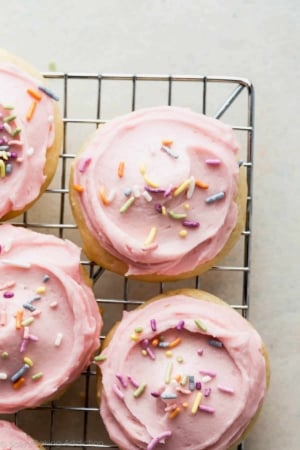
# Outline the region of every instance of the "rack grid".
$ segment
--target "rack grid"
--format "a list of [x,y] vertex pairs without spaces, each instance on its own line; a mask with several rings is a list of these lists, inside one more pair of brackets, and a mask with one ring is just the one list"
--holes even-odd
[[[175,284],[176,288],[185,287],[204,288],[220,296],[247,318],[249,311],[250,295],[249,288],[252,214],[254,107],[254,88],[247,78],[214,76],[183,75],[68,73],[48,72],[44,74],[50,88],[59,94],[63,125],[63,142],[57,174],[49,187],[35,206],[11,223],[73,240],[80,245],[80,238],[69,208],[68,195],[68,177],[70,165],[81,145],[88,137],[91,131],[113,117],[142,107],[164,105],[188,106],[194,110],[223,120],[231,125],[241,145],[241,158],[247,174],[248,190],[246,224],[240,242],[222,264],[213,268],[205,274]],[[1,415],[7,419],[13,421],[41,442],[46,449],[116,449],[109,439],[100,418],[96,398],[96,368],[92,364],[60,399],[30,410],[21,411],[13,415]],[[142,303],[145,299],[173,288],[174,283],[148,283],[131,280],[108,273],[82,255],[82,261],[94,283],[95,294],[108,321],[100,340],[105,339],[105,333],[114,322],[119,319],[124,309],[131,309]],[[237,450],[243,450],[247,447],[242,442]]]

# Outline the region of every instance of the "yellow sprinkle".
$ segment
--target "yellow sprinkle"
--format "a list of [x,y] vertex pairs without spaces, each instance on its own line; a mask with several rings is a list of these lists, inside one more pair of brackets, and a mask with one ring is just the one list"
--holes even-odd
[[32,360],[28,357],[24,357],[23,361],[31,367],[33,366],[33,364]]
[[138,337],[136,334],[132,334],[130,337],[130,339],[136,342],[137,342],[139,338]]
[[174,419],[180,412],[180,408],[178,407],[176,408],[170,412],[169,417],[170,419]]
[[6,174],[6,171],[4,161],[0,159],[0,178],[4,178]]
[[45,286],[41,286],[37,288],[36,291],[37,294],[42,294],[46,293],[46,288]]
[[165,384],[170,384],[173,368],[173,366],[172,362],[169,362],[166,370],[165,379]]
[[165,206],[162,206],[162,215],[166,216],[167,214],[167,210]]
[[73,184],[73,186],[74,190],[75,190],[80,193],[84,191],[84,187],[81,185],[77,184]]
[[202,393],[200,392],[198,392],[195,398],[194,404],[193,404],[191,412],[193,413],[191,414],[196,414],[197,411],[201,401],[202,397]]
[[183,229],[181,230],[180,230],[178,234],[179,234],[179,236],[183,238],[187,236],[188,233],[187,230]]
[[147,352],[144,348],[142,351],[141,349],[141,353],[143,356],[147,356]]
[[156,227],[152,227],[144,243],[144,246],[146,246],[150,245],[153,241],[155,237],[157,232],[157,228]]
[[26,117],[27,121],[30,121],[31,120],[33,116],[37,105],[37,101],[33,100],[27,112]]
[[167,350],[165,353],[165,354],[167,357],[171,357],[173,354],[171,350]]
[[188,203],[184,205],[184,207],[186,210],[190,209],[190,203],[189,205]]
[[140,171],[141,175],[145,175],[146,171],[146,168],[144,164],[143,163],[140,167]]
[[146,183],[150,186],[154,188],[158,188],[159,186],[159,184],[158,184],[152,180],[148,178],[148,177],[145,173],[144,175],[144,179]]
[[190,181],[190,179],[185,180],[176,190],[175,190],[173,194],[175,197],[179,195],[185,190],[189,187]]
[[121,212],[119,213],[123,213],[127,211],[134,202],[135,201],[135,197],[133,196],[131,196],[122,206],[119,211]]

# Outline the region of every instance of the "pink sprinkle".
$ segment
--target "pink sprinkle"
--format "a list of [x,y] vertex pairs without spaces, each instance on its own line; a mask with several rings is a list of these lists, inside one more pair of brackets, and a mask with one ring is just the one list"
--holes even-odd
[[30,328],[25,326],[24,329],[23,335],[23,339],[29,339],[29,334]]
[[188,389],[183,388],[179,386],[177,388],[176,386],[176,391],[177,391],[181,393],[186,395],[191,394],[192,391]]
[[177,403],[172,403],[174,404],[169,405],[166,407],[164,409],[165,412],[169,412],[177,408],[178,404],[177,406]]
[[[0,285],[0,291],[2,290],[9,289],[15,286],[16,282],[14,281],[9,281],[3,285]],[[1,252],[1,245],[0,247],[0,254]]]
[[135,379],[134,379],[130,376],[126,377],[128,378],[128,380],[133,387],[138,388],[139,386],[139,385]]
[[220,159],[206,159],[206,164],[214,166],[216,166],[220,165],[221,161]]
[[172,193],[173,187],[171,184],[165,191],[163,197],[165,198],[167,197]]
[[179,332],[180,331],[184,328],[184,324],[185,324],[184,320],[180,320],[177,325],[176,328]]
[[152,439],[150,443],[148,444],[147,449],[148,450],[153,450],[160,442],[164,443],[165,439],[171,436],[171,431],[165,431],[156,437]]
[[41,310],[37,309],[36,310],[32,312],[32,316],[39,316],[41,314]]
[[118,379],[120,383],[123,388],[127,388],[127,383],[124,378],[123,378],[121,374],[116,374],[116,378]]
[[9,146],[15,145],[17,146],[21,146],[23,145],[22,141],[16,140],[10,140],[8,143]]
[[213,372],[206,370],[200,370],[199,372],[200,374],[209,376],[213,378],[216,377],[216,373],[214,372]]
[[146,349],[147,353],[152,360],[155,360],[156,358],[154,353],[150,347],[147,347]]
[[81,163],[79,167],[79,171],[83,174],[89,165],[91,161],[91,158],[85,158]]
[[40,339],[34,335],[30,334],[28,337],[29,340],[36,342]]
[[8,299],[9,298],[15,297],[14,296],[14,292],[10,291],[6,291],[3,293],[3,297]]
[[215,411],[214,408],[211,407],[206,405],[200,404],[198,409],[200,410],[198,411],[208,412],[206,413],[214,414]]
[[20,352],[21,353],[22,353],[26,350],[28,342],[28,339],[24,339],[21,341]]
[[205,388],[204,391],[204,395],[205,397],[209,397],[211,393],[211,388]]
[[220,391],[232,395],[234,394],[234,389],[231,388],[226,386],[219,385],[217,386]]
[[203,354],[203,349],[198,349],[197,353],[198,353],[199,356],[202,356]]
[[124,400],[124,395],[122,391],[118,388],[118,386],[114,384],[113,386],[113,390],[114,392],[117,396],[118,397],[122,400]]
[[52,301],[54,302],[50,303],[50,307],[52,308],[56,308],[58,304],[57,301]]
[[156,321],[155,319],[151,319],[151,320],[150,322],[152,331],[156,332],[157,330],[157,326]]

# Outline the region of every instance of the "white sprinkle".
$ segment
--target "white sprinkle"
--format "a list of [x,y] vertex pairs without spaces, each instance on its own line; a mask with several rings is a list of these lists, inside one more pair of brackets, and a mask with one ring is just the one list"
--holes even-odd
[[48,117],[48,121],[49,123],[53,123],[54,119],[54,116],[53,115],[49,115]]
[[139,198],[141,194],[140,195],[140,190],[138,185],[133,185],[132,190],[132,194],[133,192],[134,197]]
[[32,156],[34,154],[34,150],[33,147],[31,147],[26,150],[26,154],[29,156]]
[[29,263],[24,262],[17,260],[13,260],[1,259],[0,262],[3,264],[16,267],[29,269],[31,266],[31,264]]
[[208,375],[205,376],[201,378],[203,379],[201,380],[203,383],[207,383],[211,381],[212,379],[212,377]]
[[58,347],[60,346],[62,341],[63,335],[62,333],[58,333],[55,340],[54,344],[57,348]]
[[116,191],[113,189],[112,189],[107,196],[107,200],[110,204],[112,202],[116,194]]
[[7,123],[5,123],[7,122],[3,123],[3,127],[7,133],[11,134],[10,135],[12,134],[12,130],[11,126]]
[[4,248],[3,248],[5,252],[8,252],[11,248],[12,244],[12,240],[8,240],[4,245]]
[[6,373],[2,372],[0,372],[0,380],[7,380],[7,378],[8,378]]
[[146,200],[146,201],[150,202],[152,201],[152,197],[149,192],[145,190],[142,194],[143,196]]
[[190,182],[187,192],[186,197],[187,195],[187,199],[191,199],[192,196],[194,192],[195,188],[195,177],[193,176],[190,177]]

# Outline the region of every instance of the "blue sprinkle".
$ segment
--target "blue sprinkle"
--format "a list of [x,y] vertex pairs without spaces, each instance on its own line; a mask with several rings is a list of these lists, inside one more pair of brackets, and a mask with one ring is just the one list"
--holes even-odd
[[16,373],[12,375],[10,379],[13,383],[17,381],[29,370],[30,366],[28,364],[24,364]]
[[129,187],[125,189],[124,194],[125,196],[129,197],[130,196],[132,192],[131,187],[130,189]]
[[194,391],[195,389],[195,377],[193,376],[188,376],[188,380],[189,388],[190,391]]
[[44,283],[48,282],[50,280],[50,276],[46,274],[45,276],[44,274],[43,281]]
[[38,86],[38,89],[43,92],[48,96],[53,99],[57,101],[59,101],[59,97],[50,90],[47,88],[43,86]]
[[23,308],[24,308],[32,312],[36,310],[36,308],[32,305],[29,303],[25,303],[24,305],[23,303]]
[[214,203],[214,202],[222,200],[225,196],[225,192],[221,191],[206,198],[205,201],[208,204]]
[[164,399],[176,399],[177,397],[177,395],[176,394],[168,393],[164,393],[166,394],[161,394],[161,398]]
[[169,344],[168,342],[159,342],[158,345],[158,347],[163,348],[168,348]]
[[221,341],[214,339],[209,339],[208,342],[209,345],[219,348],[222,348],[223,347],[223,343]]

